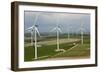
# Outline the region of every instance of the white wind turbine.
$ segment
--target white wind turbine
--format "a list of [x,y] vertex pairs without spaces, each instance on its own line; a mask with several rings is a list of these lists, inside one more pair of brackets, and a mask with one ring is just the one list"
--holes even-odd
[[81,38],[80,37],[81,41],[81,44],[84,44],[84,32],[85,28],[83,28],[83,24],[81,20],[80,26],[80,30]]
[[81,38],[80,37],[81,41],[81,44],[84,44],[84,31],[88,29],[86,28],[84,28],[83,25],[85,23],[81,22],[80,26],[80,30]]
[[83,28],[83,24],[81,22],[81,30],[80,28],[81,32],[81,44],[82,44],[85,42],[83,41],[84,39],[83,33],[84,35],[83,31],[84,29]]
[[84,35],[82,24],[80,24],[81,26],[79,30],[78,30],[80,34],[80,41],[81,39],[80,43],[83,44],[84,42],[84,38],[83,33]]
[[67,38],[70,39],[71,35],[70,29],[71,31],[72,27],[70,26],[69,27],[67,30],[68,31]]
[[81,44],[85,43],[84,42],[84,32],[83,23],[81,21],[80,25],[80,29],[77,30],[80,32],[80,36]]
[[67,38],[69,39],[70,38],[69,27],[67,30]]
[[33,26],[30,27],[25,30],[31,30],[31,43],[33,46],[33,31],[35,35],[34,37],[35,41],[35,59],[37,59],[38,58],[37,53],[37,46],[38,48],[37,43],[37,33],[40,37],[40,35],[39,31],[37,27],[39,26],[35,24],[37,23],[36,22],[38,18],[38,15],[37,15],[34,21],[34,22]]
[[56,27],[51,30],[52,31],[56,31],[57,39],[57,49],[54,51],[66,51],[64,49],[60,49],[59,46],[59,33],[62,32],[60,26],[57,24],[59,24],[59,20],[57,18],[57,22]]

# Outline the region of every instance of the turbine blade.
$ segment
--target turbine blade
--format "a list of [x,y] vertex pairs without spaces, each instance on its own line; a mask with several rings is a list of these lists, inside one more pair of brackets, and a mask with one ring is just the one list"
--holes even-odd
[[39,29],[35,27],[35,29],[39,36],[41,37],[40,34],[39,30],[37,30]]
[[30,27],[28,28],[24,30],[30,30],[34,27]]
[[32,27],[35,27],[35,23],[36,24],[40,14],[37,14],[35,17],[34,22]]
[[57,28],[58,27],[56,27],[52,29],[51,32],[55,31]]

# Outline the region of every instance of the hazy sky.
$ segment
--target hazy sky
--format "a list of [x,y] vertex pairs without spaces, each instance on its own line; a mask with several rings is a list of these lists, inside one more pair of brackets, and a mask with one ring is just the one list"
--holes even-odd
[[39,28],[40,33],[46,32],[50,32],[54,27],[55,29],[57,22],[60,27],[62,31],[62,32],[67,33],[68,31],[71,32],[79,32],[80,30],[81,25],[82,23],[84,32],[90,32],[90,14],[82,14],[76,13],[78,14],[74,13],[61,13],[57,12],[59,13],[49,12],[44,12],[30,11],[25,11],[24,14],[25,15],[24,18],[25,22],[24,27],[24,29],[26,29],[32,26],[32,24],[33,26],[36,18],[37,16],[36,25],[38,25],[38,30]]

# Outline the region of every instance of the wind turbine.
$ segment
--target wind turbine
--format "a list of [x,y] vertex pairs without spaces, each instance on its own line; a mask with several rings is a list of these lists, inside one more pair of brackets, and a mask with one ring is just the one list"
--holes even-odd
[[83,26],[83,24],[81,22],[80,26],[81,24],[80,32],[81,30],[81,44],[85,43],[84,42],[84,38],[83,33],[84,35],[83,29],[84,31]]
[[56,31],[57,39],[57,49],[54,51],[66,51],[64,49],[60,49],[59,44],[59,33],[62,32],[60,26],[57,24],[59,24],[59,20],[57,18],[57,22],[56,27],[51,30],[52,31]]
[[35,41],[35,59],[37,59],[38,58],[37,53],[37,46],[38,48],[37,43],[37,33],[40,37],[39,29],[38,31],[38,25],[36,25],[36,23],[38,16],[36,16],[33,26],[30,27],[25,30],[31,30],[31,43],[33,46],[33,30],[35,35],[34,37]]
[[61,32],[61,30],[59,26],[58,25],[53,29],[52,30],[52,31],[56,31],[57,39],[57,47],[56,51],[60,51],[59,44],[59,32]]
[[71,35],[70,30],[72,29],[71,25],[67,30],[68,30],[68,37],[67,35],[68,39],[72,36]]
[[68,40],[70,38],[69,27],[67,30],[67,34]]
[[73,28],[71,24],[70,25],[67,29],[68,33],[67,31],[68,35],[67,33],[67,38],[70,39],[72,34],[72,31],[71,31]]

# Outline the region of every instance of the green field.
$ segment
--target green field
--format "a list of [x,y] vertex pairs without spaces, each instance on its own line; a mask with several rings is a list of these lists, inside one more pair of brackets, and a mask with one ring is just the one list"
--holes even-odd
[[[56,46],[57,45],[48,45],[46,46],[38,47],[38,57],[47,56],[46,59],[48,56],[48,58],[60,52],[55,52]],[[29,61],[34,60],[34,48],[32,47],[25,47],[25,61]],[[70,43],[66,45],[66,42],[65,44],[61,44],[59,45],[64,46],[60,48],[65,48],[66,50],[73,46],[73,44],[70,44]],[[66,47],[67,47],[67,48],[66,49]],[[44,59],[44,58],[43,57],[43,59]]]
[[[57,49],[56,40],[55,38],[51,38],[47,40],[43,41],[39,41],[38,44],[43,46],[39,47],[38,48],[38,59],[36,60],[54,59],[52,58],[61,58],[65,57],[63,58],[67,57],[65,58],[70,57],[74,58],[83,57],[89,57],[90,55],[90,41],[89,37],[85,36],[84,39],[84,44],[81,44],[81,39],[80,41],[79,35],[77,38],[73,38],[73,37],[68,40],[68,39],[64,37],[60,38],[60,47],[61,49],[65,49],[67,51],[63,52],[56,52],[55,50]],[[31,46],[30,43],[26,42],[28,43],[25,43],[25,45],[28,44],[30,45],[24,47],[24,61],[34,61],[35,60],[34,57],[34,46]],[[74,43],[76,44],[73,44]],[[73,47],[75,48],[72,48]]]
[[56,55],[52,56],[55,57],[83,57],[91,55],[90,54],[90,47],[89,49],[90,45],[88,44],[82,44],[84,45],[78,44],[76,47],[63,53]]

